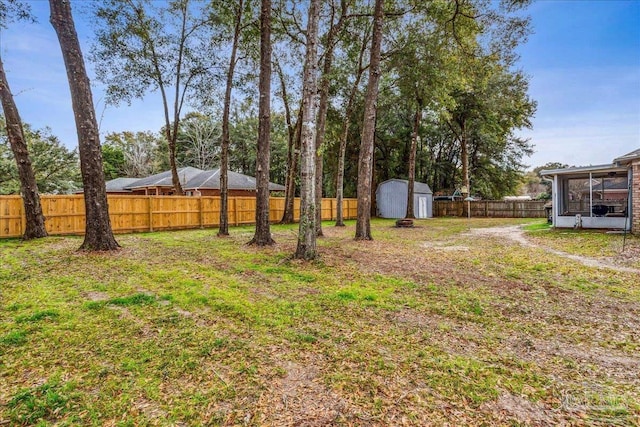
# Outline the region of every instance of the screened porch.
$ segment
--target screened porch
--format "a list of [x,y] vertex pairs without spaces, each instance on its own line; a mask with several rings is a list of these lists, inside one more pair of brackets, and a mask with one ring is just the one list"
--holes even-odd
[[553,223],[555,227],[566,228],[581,228],[630,229],[628,218],[630,210],[630,178],[628,169],[609,165],[594,166],[543,171],[543,175],[553,176]]

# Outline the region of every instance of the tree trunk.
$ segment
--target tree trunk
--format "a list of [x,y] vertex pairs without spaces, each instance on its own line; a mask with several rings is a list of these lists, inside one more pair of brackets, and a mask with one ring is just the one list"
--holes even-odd
[[236,62],[237,50],[239,41],[243,9],[243,0],[239,0],[234,30],[231,55],[229,65],[226,84],[222,125],[222,137],[219,174],[220,172],[220,222],[218,236],[229,236],[228,208],[228,174],[230,137],[229,122],[231,98],[234,73]]
[[[185,42],[187,38],[187,32],[188,0],[177,3],[178,9],[180,10],[182,19],[181,24],[181,32],[175,74],[174,102],[173,111],[173,129],[171,137],[169,141],[170,161],[172,173],[172,181],[176,195],[182,195],[184,194],[177,170],[176,157],[177,141],[180,122],[180,113],[182,103],[180,93],[182,71],[185,49]],[[186,91],[186,86],[184,90]]]
[[316,220],[315,222],[316,236],[321,237],[323,236],[322,225],[322,209],[323,187],[323,153],[321,148],[316,147],[315,162],[315,174],[315,208]]
[[468,197],[470,193],[469,163],[468,144],[464,122],[460,124],[460,136],[461,152],[462,174],[462,181],[463,187],[461,192],[464,198]]
[[292,133],[290,130],[289,139],[288,163],[287,170],[287,175],[285,185],[285,207],[281,223],[284,224],[290,224],[294,222],[294,205],[296,182],[295,180],[298,172],[298,164],[301,141],[301,134],[302,116],[303,110],[301,104],[295,126]]
[[7,80],[3,64],[0,57],[0,98],[5,116],[7,136],[17,165],[26,221],[26,227],[23,236],[24,240],[43,237],[47,236],[45,222],[36,181],[24,135],[21,119]]
[[176,155],[176,145],[177,133],[168,131],[167,136],[169,141],[168,143],[170,162],[170,166],[172,174],[172,182],[174,189],[176,195],[183,195],[181,184],[177,170]]
[[311,0],[309,5],[305,63],[303,77],[303,83],[301,156],[301,200],[299,230],[297,247],[294,258],[309,260],[317,258],[316,240],[317,232],[316,219],[316,168],[316,123],[317,61],[318,24],[320,9],[320,0]]
[[315,158],[315,182],[316,224],[316,232],[317,236],[323,236],[322,225],[322,207],[323,185],[323,148],[326,126],[326,118],[328,109],[329,91],[329,74],[332,68],[333,44],[332,29],[329,33],[329,37],[327,41],[328,45],[326,49],[321,83],[320,88],[320,96],[317,123],[317,129],[315,147],[316,151]]
[[260,28],[260,66],[259,89],[259,124],[256,169],[256,225],[255,234],[250,243],[260,246],[270,245],[275,243],[271,236],[269,217],[269,187],[270,151],[270,105],[271,55],[272,51],[271,42],[271,0],[262,0],[261,5]]
[[336,221],[335,226],[339,226],[344,227],[343,199],[344,177],[344,169],[346,146],[348,134],[348,130],[350,122],[349,117],[349,109],[348,107],[343,125],[343,132],[341,136],[338,158],[338,162],[336,182]]
[[380,74],[381,48],[384,15],[383,6],[384,0],[376,0],[375,4],[373,32],[370,59],[369,77],[365,99],[364,121],[360,147],[357,192],[358,204],[355,240],[372,240],[370,228],[371,208],[371,189],[373,162],[374,141],[376,120],[378,90]]
[[335,44],[335,39],[343,24],[346,17],[347,9],[347,3],[343,1],[341,5],[341,13],[338,22],[334,24],[334,17],[335,9],[332,7],[331,22],[331,26],[327,35],[321,83],[320,84],[320,97],[317,122],[316,147],[316,226],[317,236],[323,236],[322,225],[322,208],[323,186],[323,160],[324,142],[326,131],[326,120],[329,102],[329,97],[330,75],[332,68]]
[[416,159],[417,143],[419,135],[419,130],[422,111],[421,103],[418,101],[414,118],[413,128],[411,136],[411,140],[409,158],[408,185],[408,194],[406,218],[415,219],[414,204],[415,167],[416,163]]
[[84,241],[80,248],[81,250],[98,251],[114,250],[120,248],[113,235],[108,211],[108,207],[103,170],[101,150],[98,130],[91,90],[73,20],[69,1],[50,0],[51,22],[57,34],[65,63],[69,84],[78,137],[78,142],[84,191],[86,218],[86,225]]
[[360,83],[362,75],[365,69],[363,65],[364,56],[367,45],[366,41],[367,37],[365,36],[360,50],[357,69],[354,83],[351,89],[347,103],[341,136],[338,157],[338,161],[336,185],[336,222],[335,226],[345,226],[344,222],[343,205],[344,175],[344,168],[346,148],[351,117],[353,113],[353,107]]
[[294,149],[295,139],[297,131],[296,126],[300,123],[299,119],[295,127],[292,123],[291,112],[288,97],[285,76],[277,59],[275,63],[277,72],[281,85],[281,94],[285,112],[285,119],[287,127],[288,146],[287,147],[287,173],[285,179],[285,194],[284,209],[280,224],[288,224],[293,223],[293,202],[294,192],[290,192],[295,179],[294,164],[295,154]]

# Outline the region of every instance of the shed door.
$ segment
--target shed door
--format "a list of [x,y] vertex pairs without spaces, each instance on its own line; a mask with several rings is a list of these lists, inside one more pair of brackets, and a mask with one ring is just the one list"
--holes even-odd
[[419,197],[418,202],[418,213],[417,217],[420,218],[428,218],[427,201],[427,197]]

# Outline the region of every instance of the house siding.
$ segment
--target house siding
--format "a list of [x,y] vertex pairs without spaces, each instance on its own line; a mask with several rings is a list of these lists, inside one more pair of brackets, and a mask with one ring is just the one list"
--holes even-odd
[[632,196],[631,194],[632,202],[632,223],[631,232],[634,234],[640,234],[640,159],[637,159],[632,162]]

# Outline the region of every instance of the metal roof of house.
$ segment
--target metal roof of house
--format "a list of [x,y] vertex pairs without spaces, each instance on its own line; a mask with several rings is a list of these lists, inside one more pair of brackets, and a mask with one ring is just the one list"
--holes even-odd
[[579,167],[573,167],[556,169],[542,170],[540,171],[540,175],[584,175],[590,173],[626,172],[627,168],[611,164],[605,164],[603,165],[595,165]]
[[[150,187],[171,187],[173,186],[171,169],[145,178],[142,178],[131,184],[124,187],[126,189],[130,189]],[[190,167],[184,167],[177,170],[180,182],[184,186],[190,179],[203,172],[201,169]]]
[[625,165],[631,161],[636,159],[640,159],[640,148],[614,159],[612,164],[607,164],[565,168],[555,169],[541,170],[539,175],[578,175],[588,173],[595,173],[621,172],[626,171]]
[[[428,184],[415,181],[414,182],[414,193],[427,194],[432,194],[432,191],[428,185]],[[388,182],[397,182],[404,183],[407,187],[408,189],[408,180],[396,179],[390,179],[379,184],[382,185]]]
[[[185,190],[204,189],[220,189],[220,179],[219,168],[216,169],[205,171],[193,177],[183,186]],[[246,175],[231,171],[228,171],[228,188],[232,190],[256,190],[256,182],[255,178]],[[269,191],[284,191],[285,187],[281,185],[269,182]]]

